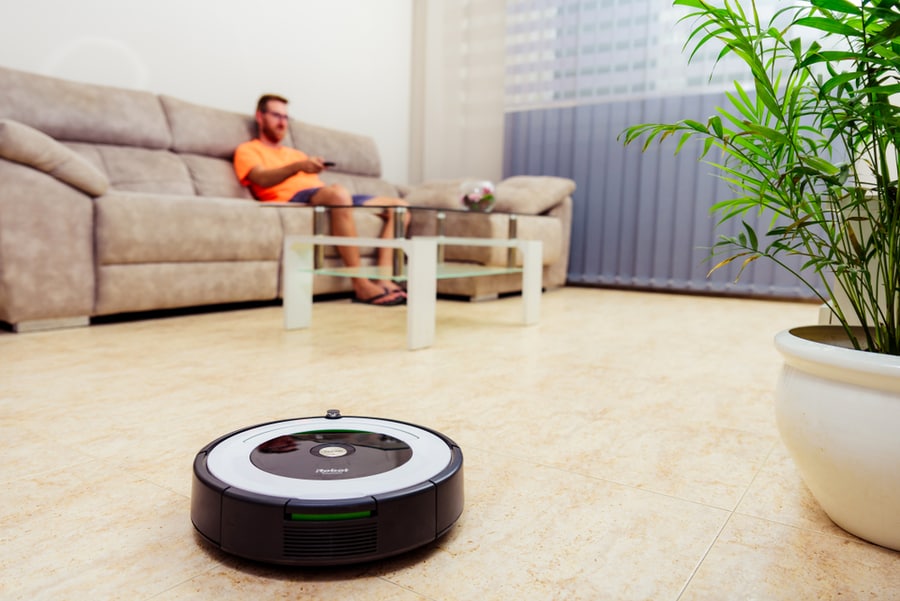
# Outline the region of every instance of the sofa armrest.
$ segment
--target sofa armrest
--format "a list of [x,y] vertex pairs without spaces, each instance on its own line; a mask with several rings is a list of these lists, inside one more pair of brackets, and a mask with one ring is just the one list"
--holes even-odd
[[109,186],[108,178],[80,155],[42,132],[16,121],[8,119],[0,119],[0,157],[41,171],[91,196],[99,196],[105,193]]
[[89,316],[93,312],[95,283],[93,221],[94,201],[86,194],[37,169],[0,158],[0,242],[0,320],[16,325],[24,322]]
[[[502,181],[495,186],[496,203],[494,209],[498,212],[516,213],[522,215],[538,215],[545,214],[571,196],[575,188],[575,182],[571,179],[549,176],[513,176]],[[414,206],[450,209],[463,209],[460,187],[465,180],[438,180],[411,187],[404,196],[405,200]]]

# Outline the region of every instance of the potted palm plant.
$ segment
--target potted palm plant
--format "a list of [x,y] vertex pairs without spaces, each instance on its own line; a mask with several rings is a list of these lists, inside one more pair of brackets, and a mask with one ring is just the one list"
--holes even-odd
[[[644,148],[672,137],[678,152],[687,142],[703,142],[702,156],[729,185],[735,196],[711,206],[721,222],[740,222],[737,234],[721,236],[712,250],[714,270],[738,261],[742,268],[761,258],[788,270],[827,304],[835,326],[805,326],[776,334],[775,343],[785,360],[776,391],[776,414],[779,431],[810,491],[835,523],[863,539],[900,550],[900,221],[900,198],[897,185],[900,109],[891,101],[900,91],[900,0],[794,0],[765,18],[754,0],[675,0],[674,4],[685,8],[692,29],[685,46],[691,57],[716,45],[717,57],[735,56],[746,66],[752,86],[737,83],[727,96],[730,106],[721,107],[704,122],[687,119],[675,123],[634,125],[621,134],[626,144],[641,140]],[[746,218],[750,212],[772,217],[763,230]],[[804,269],[795,269],[786,257],[800,255]]]

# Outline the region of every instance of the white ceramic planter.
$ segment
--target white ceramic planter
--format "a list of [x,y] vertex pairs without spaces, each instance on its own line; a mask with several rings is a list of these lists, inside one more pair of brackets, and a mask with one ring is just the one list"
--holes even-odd
[[859,537],[885,547],[900,550],[900,357],[858,351],[848,348],[842,329],[834,326],[811,326],[780,332],[774,341],[785,362],[776,391],[776,414],[779,431],[805,482],[823,509],[838,526]]

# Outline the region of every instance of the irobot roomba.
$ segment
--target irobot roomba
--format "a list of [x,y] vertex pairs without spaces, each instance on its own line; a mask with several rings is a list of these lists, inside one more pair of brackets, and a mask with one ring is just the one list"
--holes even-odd
[[286,420],[262,424],[232,432],[206,445],[195,457],[190,516],[195,528],[207,541],[226,552],[252,560],[288,565],[313,566],[346,564],[385,558],[426,544],[446,534],[462,513],[464,500],[462,451],[453,441],[438,432],[404,422],[377,418],[344,416],[337,410],[329,410],[325,416]]

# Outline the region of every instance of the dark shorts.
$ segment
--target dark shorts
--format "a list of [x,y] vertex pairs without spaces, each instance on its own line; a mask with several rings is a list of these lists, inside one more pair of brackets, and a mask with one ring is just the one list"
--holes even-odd
[[[309,204],[313,195],[323,188],[308,188],[310,189],[301,190],[292,197],[289,202],[294,203],[300,203]],[[352,196],[352,201],[354,206],[360,206],[375,197],[373,195],[357,194]]]

